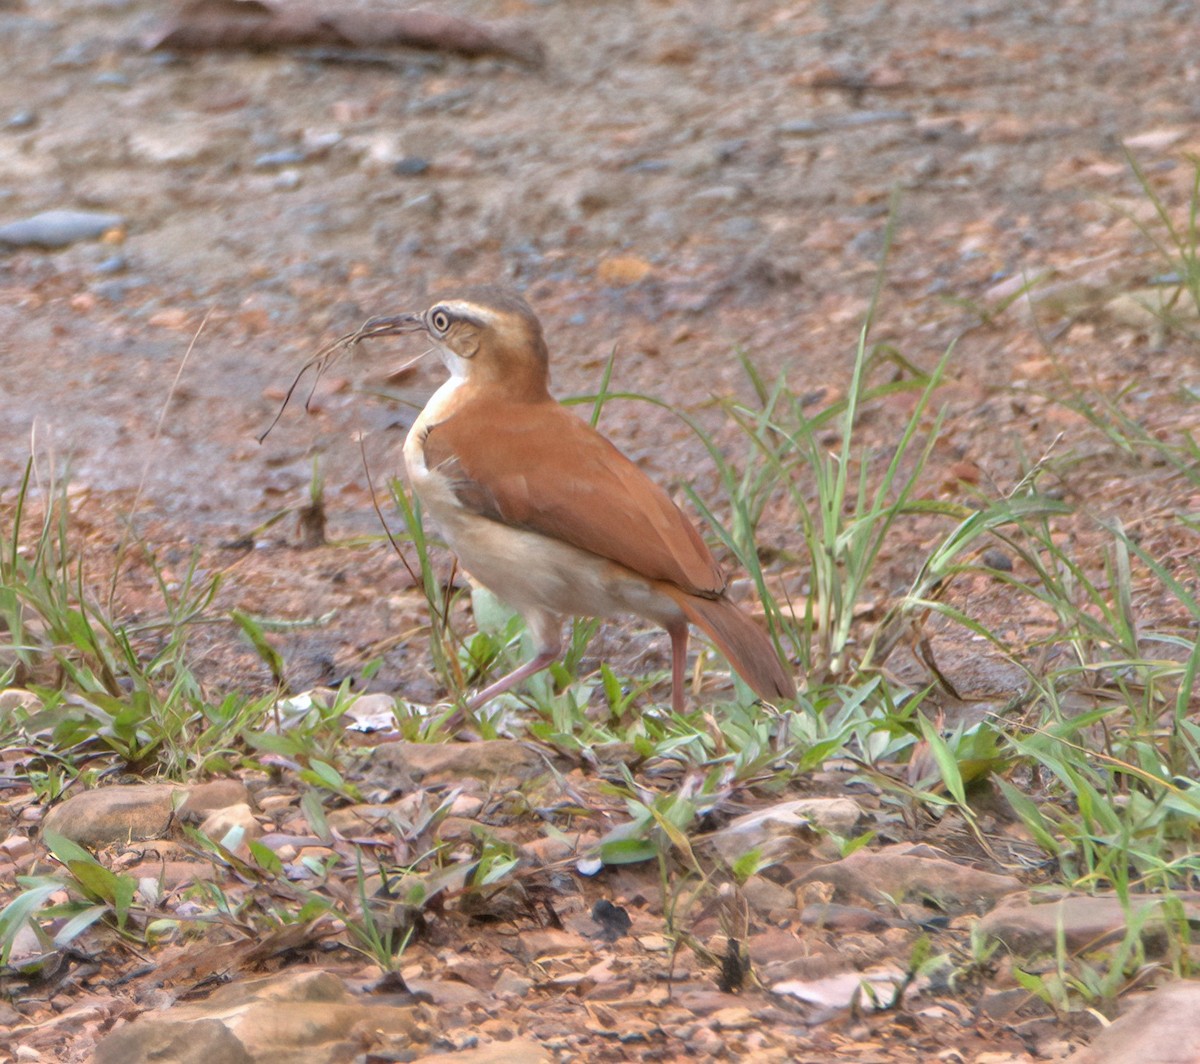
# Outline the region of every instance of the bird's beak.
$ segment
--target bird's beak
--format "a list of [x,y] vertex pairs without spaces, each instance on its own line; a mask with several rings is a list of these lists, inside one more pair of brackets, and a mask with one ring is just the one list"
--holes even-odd
[[424,331],[426,328],[423,315],[414,313],[406,313],[394,316],[374,317],[365,322],[358,331],[356,339],[364,339],[382,336],[389,336]]

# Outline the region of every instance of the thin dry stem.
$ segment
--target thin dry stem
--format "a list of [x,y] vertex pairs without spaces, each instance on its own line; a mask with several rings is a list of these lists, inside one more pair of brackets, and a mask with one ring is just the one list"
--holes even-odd
[[[391,331],[392,319],[375,317],[369,319],[353,332],[344,335],[322,349],[302,366],[293,380],[274,418],[257,440],[261,444],[278,423],[301,380],[307,372],[315,367],[315,375],[304,405],[307,412],[321,378],[345,353],[348,349],[355,346],[363,340],[378,336],[395,334]],[[398,373],[408,368],[424,357],[425,352],[399,367]]]

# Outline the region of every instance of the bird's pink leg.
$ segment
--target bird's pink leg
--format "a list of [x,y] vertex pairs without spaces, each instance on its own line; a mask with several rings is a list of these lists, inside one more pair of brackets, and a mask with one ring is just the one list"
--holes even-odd
[[492,699],[516,686],[529,677],[544,669],[557,660],[560,656],[559,647],[551,650],[539,651],[533,659],[497,680],[469,700],[467,704],[469,709],[473,711],[480,708]]
[[685,680],[687,651],[689,634],[686,620],[679,619],[666,627],[671,640],[672,676],[672,708],[675,713],[682,714],[685,708]]
[[514,687],[558,660],[562,653],[562,618],[554,614],[523,610],[527,625],[535,640],[538,649],[534,657],[528,662],[497,680],[469,700],[466,707],[474,712],[492,699]]

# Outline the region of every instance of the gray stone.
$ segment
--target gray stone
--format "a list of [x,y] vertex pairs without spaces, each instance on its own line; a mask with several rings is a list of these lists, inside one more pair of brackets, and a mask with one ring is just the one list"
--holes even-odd
[[253,165],[255,169],[273,169],[301,164],[307,160],[307,156],[304,151],[293,148],[289,148],[270,152],[264,153],[255,158]]
[[392,172],[398,176],[422,176],[430,170],[430,161],[418,156],[407,156],[396,161],[392,166]]
[[11,114],[4,124],[4,128],[10,130],[21,130],[31,128],[37,124],[37,117],[36,112],[28,109],[22,109]]
[[110,230],[121,227],[125,222],[122,216],[110,213],[67,210],[51,210],[0,227],[0,244],[15,247],[37,247],[51,249],[64,247],[81,240],[97,239]]

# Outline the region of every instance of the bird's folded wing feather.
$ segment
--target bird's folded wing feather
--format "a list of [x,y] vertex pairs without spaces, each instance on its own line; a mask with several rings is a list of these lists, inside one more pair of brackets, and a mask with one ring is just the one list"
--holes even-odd
[[481,398],[430,428],[424,443],[425,463],[430,472],[446,477],[461,506],[482,516],[552,537],[618,563],[651,579],[665,580],[695,595],[716,596],[725,588],[724,576],[693,524],[662,489],[594,429],[552,401],[527,404],[495,404]]

